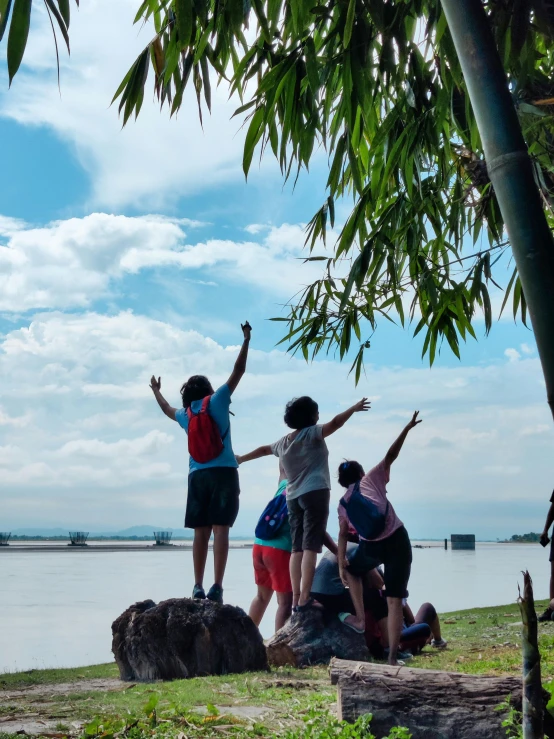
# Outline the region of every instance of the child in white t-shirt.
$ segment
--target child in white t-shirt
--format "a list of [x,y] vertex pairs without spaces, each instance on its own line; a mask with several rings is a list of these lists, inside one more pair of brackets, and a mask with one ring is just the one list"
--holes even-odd
[[318,424],[319,418],[318,404],[310,397],[304,396],[292,400],[286,405],[284,421],[293,431],[272,444],[263,446],[246,455],[237,456],[238,464],[272,454],[278,457],[286,475],[287,481],[287,503],[292,540],[292,553],[290,563],[290,571],[293,590],[293,607],[298,613],[316,605],[310,594],[318,555],[322,550],[328,518],[331,486],[326,438],[344,425],[355,412],[370,410],[370,403],[364,398],[326,424]]

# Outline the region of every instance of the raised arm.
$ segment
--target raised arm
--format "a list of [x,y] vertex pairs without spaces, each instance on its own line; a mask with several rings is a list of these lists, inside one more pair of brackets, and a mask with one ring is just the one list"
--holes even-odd
[[246,366],[249,346],[251,335],[251,327],[247,320],[244,325],[241,324],[244,340],[232,372],[227,382],[231,395],[235,391],[246,370]]
[[322,425],[323,437],[325,438],[332,434],[342,427],[351,417],[355,412],[368,411],[370,408],[370,403],[367,398],[363,398],[360,401],[336,416],[329,422]]
[[419,411],[415,411],[410,421],[403,430],[399,436],[391,446],[388,451],[385,458],[385,462],[389,466],[397,459],[408,433],[417,425],[423,421],[417,419]]
[[161,393],[161,376],[156,381],[156,377],[152,375],[150,386],[159,405],[164,414],[176,422],[176,413],[177,409],[171,406],[166,400]]
[[251,461],[262,457],[272,455],[272,450],[270,445],[265,445],[259,447],[251,452],[245,455],[236,455],[236,459],[239,465],[245,462]]

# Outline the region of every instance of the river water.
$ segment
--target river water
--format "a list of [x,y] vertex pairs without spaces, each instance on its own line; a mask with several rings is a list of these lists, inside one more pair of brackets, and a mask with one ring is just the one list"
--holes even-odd
[[[76,552],[16,551],[0,552],[0,672],[35,668],[80,666],[111,661],[111,622],[132,603],[149,598],[157,602],[168,598],[189,596],[193,585],[191,550],[165,551],[80,551]],[[538,545],[478,543],[475,551],[445,551],[435,543],[433,548],[415,549],[410,586],[410,603],[414,612],[423,601],[431,601],[439,612],[476,607],[515,603],[522,570],[528,569],[533,577],[536,599],[547,598],[549,575],[548,551]],[[225,584],[225,601],[247,609],[255,592],[250,549],[235,549],[230,552]],[[272,603],[260,627],[264,637],[271,636],[275,610]],[[211,571],[211,552],[208,564],[208,582]]]

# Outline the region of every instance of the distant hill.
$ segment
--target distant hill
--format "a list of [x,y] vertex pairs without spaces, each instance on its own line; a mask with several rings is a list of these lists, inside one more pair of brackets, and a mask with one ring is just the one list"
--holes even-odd
[[[138,537],[136,538],[153,537],[153,531],[172,531],[174,539],[191,539],[193,534],[183,529],[173,529],[170,527],[143,525],[138,525],[117,531],[101,532],[89,531],[89,539],[100,537],[105,538],[127,538]],[[12,537],[28,537],[57,538],[59,537],[68,538],[69,530],[87,530],[78,527],[70,528],[52,528],[30,527],[11,530]]]

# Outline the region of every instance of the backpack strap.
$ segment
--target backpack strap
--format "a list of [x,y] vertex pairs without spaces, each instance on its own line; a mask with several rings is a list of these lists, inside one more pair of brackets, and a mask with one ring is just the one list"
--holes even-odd
[[208,394],[202,401],[202,405],[200,410],[199,413],[206,413],[210,400],[212,396]]

